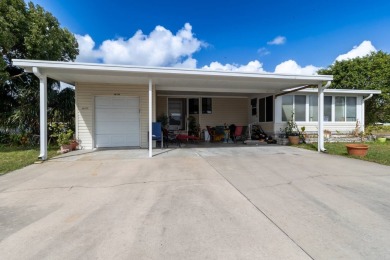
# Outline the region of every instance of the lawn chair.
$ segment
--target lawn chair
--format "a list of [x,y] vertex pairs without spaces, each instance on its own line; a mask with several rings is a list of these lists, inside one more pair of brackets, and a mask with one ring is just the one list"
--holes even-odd
[[161,122],[153,122],[152,125],[152,140],[159,141],[161,144],[161,150],[163,147],[163,137],[161,125]]
[[233,139],[234,143],[236,143],[238,138],[239,139],[240,139],[243,133],[243,126],[236,126],[235,131],[233,133]]
[[237,140],[244,141],[246,140],[248,128],[247,126],[236,126],[236,131],[234,133],[234,142],[237,142]]

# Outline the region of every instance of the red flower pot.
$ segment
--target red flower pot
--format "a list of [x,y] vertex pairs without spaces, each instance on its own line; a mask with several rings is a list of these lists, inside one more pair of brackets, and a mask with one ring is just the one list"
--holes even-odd
[[362,156],[360,157],[366,156],[366,155],[368,151],[368,145],[362,144],[347,144],[346,147],[349,155],[358,156]]

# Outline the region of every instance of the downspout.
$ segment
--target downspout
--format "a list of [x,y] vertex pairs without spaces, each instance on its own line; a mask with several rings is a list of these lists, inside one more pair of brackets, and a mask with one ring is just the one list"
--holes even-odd
[[372,95],[374,94],[370,94],[369,96],[363,99],[362,98],[361,111],[361,126],[360,131],[364,132],[365,124],[365,101],[366,101],[374,96]]
[[318,151],[321,152],[326,152],[326,150],[324,147],[324,124],[323,120],[324,112],[324,90],[328,88],[330,86],[331,82],[332,81],[328,81],[326,85],[322,87],[320,83],[319,85],[318,92],[319,103],[318,101],[319,106],[319,110],[318,112],[319,114],[318,119],[319,124],[318,143]]
[[37,67],[33,67],[32,72],[39,78],[40,84],[39,82],[40,88],[40,154],[38,158],[43,161],[47,159],[47,77],[46,75],[41,73]]

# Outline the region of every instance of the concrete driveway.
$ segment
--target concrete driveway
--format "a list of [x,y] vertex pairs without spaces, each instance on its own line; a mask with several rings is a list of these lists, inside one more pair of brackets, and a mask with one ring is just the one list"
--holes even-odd
[[156,150],[160,154],[150,159],[146,158],[147,150],[121,150],[75,153],[37,165],[33,165],[0,177],[0,259],[390,259],[390,167],[288,147],[272,146],[253,147],[199,148],[190,149]]

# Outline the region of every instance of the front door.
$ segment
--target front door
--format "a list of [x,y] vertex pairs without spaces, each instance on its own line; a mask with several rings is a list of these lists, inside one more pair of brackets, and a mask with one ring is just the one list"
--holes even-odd
[[186,99],[176,98],[169,98],[168,101],[168,108],[169,126],[169,130],[185,130],[186,126],[185,124],[186,112]]

